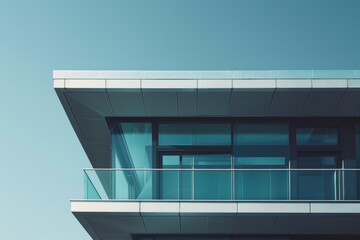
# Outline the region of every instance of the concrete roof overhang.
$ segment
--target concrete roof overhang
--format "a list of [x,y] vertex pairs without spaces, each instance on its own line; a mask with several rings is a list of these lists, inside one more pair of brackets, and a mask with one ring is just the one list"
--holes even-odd
[[97,168],[109,168],[111,151],[110,134],[106,121],[106,117],[286,117],[348,117],[360,115],[360,70],[322,71],[54,71],[53,76],[55,90],[76,133],[93,166]]

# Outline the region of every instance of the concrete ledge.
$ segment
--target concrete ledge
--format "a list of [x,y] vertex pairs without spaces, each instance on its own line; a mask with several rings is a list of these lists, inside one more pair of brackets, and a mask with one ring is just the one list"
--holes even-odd
[[310,88],[312,87],[312,83],[311,79],[277,79],[276,82],[276,87],[279,88],[294,89],[292,88],[301,89]]
[[104,89],[106,88],[105,79],[95,79],[97,80],[91,79],[86,80],[84,79],[80,80],[74,79],[66,79],[65,82],[65,88],[74,88],[78,89],[87,88],[99,88]]
[[54,88],[79,89],[85,90],[98,89],[130,89],[142,89],[146,90],[153,89],[167,90],[178,89],[188,89],[211,90],[232,89],[236,90],[241,89],[247,90],[256,89],[329,89],[360,88],[360,79],[221,79],[159,79],[114,79],[96,78],[82,79],[72,78],[64,79],[54,78],[53,81]]
[[313,79],[312,82],[312,87],[315,88],[347,88],[348,86],[347,79]]
[[109,89],[132,89],[132,88],[136,89],[140,89],[141,87],[141,82],[142,81],[133,79],[131,80],[122,79],[120,80],[106,80],[106,88]]
[[309,201],[299,202],[246,202],[224,201],[192,201],[115,201],[104,201],[98,200],[94,201],[90,200],[73,200],[71,203],[71,212],[100,212],[133,213],[162,213],[183,214],[192,213],[196,214],[213,213],[241,214],[246,213],[262,214],[271,213],[292,213],[296,214],[300,213],[304,214],[315,213],[342,213],[346,214],[351,213],[360,213],[360,202],[313,202]]
[[360,203],[310,203],[311,213],[325,213],[348,214],[355,214],[355,213],[359,214],[360,212]]
[[144,89],[196,89],[197,87],[197,80],[186,79],[186,80],[167,79],[165,80],[141,80],[141,88]]
[[140,202],[120,202],[94,201],[72,201],[71,204],[71,211],[74,212],[104,212],[125,213],[132,213],[136,215],[139,215],[140,211]]
[[245,213],[254,213],[258,214],[265,213],[293,213],[306,214],[310,213],[310,204],[308,203],[238,203],[238,214]]
[[65,88],[65,80],[63,79],[54,79],[53,82],[53,86],[55,89],[58,88]]
[[227,79],[219,80],[200,80],[199,78],[198,83],[198,88],[201,89],[231,89],[232,87],[232,80],[225,80]]
[[123,239],[124,234],[178,234],[233,234],[250,235],[266,234],[270,236],[287,235],[321,235],[360,235],[358,224],[360,220],[360,202],[318,202],[300,201],[294,202],[284,201],[272,202],[260,201],[256,202],[214,201],[138,201],[99,201],[73,200],[71,204],[73,214],[94,239]]
[[180,209],[180,203],[178,202],[141,202],[140,205],[140,211],[142,215],[179,215]]
[[119,70],[115,71],[105,70],[104,71],[90,70],[85,71],[81,70],[53,70],[53,79],[60,78],[58,79],[75,78],[81,79],[94,78],[117,79],[182,79],[186,78],[199,79],[235,79],[239,78],[248,79],[281,79],[298,78],[305,79],[312,78],[316,79],[351,78],[360,78],[360,70],[254,70],[237,70],[215,71],[167,71],[145,70],[139,70],[127,71]]
[[244,80],[242,79],[240,80],[233,80],[233,88],[247,89],[248,88],[258,88],[263,89],[272,88],[276,88],[276,81],[273,79],[248,79]]
[[180,202],[180,215],[187,214],[236,214],[237,212],[237,204],[233,202]]
[[348,87],[351,88],[360,88],[360,79],[348,79]]

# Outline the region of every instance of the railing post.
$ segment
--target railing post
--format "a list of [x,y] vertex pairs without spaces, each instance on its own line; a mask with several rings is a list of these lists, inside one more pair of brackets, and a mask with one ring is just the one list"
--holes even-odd
[[291,189],[292,191],[291,186],[291,173],[292,173],[290,169],[286,170],[288,171],[288,200],[291,200]]
[[233,169],[229,170],[231,171],[231,200],[235,200],[235,170]]

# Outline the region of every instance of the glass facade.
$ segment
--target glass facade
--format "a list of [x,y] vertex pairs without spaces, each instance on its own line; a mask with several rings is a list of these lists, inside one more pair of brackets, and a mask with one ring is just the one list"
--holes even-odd
[[179,145],[177,146],[186,145],[190,146],[197,145],[231,145],[231,129],[230,124],[220,124],[198,123],[174,123],[172,124],[159,124],[159,145],[165,145],[163,146],[174,145]]
[[[342,186],[345,181],[357,182],[357,173],[353,171],[342,171],[343,166],[351,161],[358,163],[358,148],[344,148],[344,124],[340,121],[330,123],[331,127],[319,127],[319,122],[312,124],[310,120],[294,119],[279,120],[253,119],[248,120],[230,119],[223,121],[216,119],[186,119],[182,121],[178,119],[146,119],[142,122],[135,122],[113,119],[110,122],[112,133],[112,146],[113,152],[112,167],[120,169],[103,174],[101,183],[106,187],[104,191],[109,198],[120,199],[173,199],[196,200],[321,200],[356,199],[358,195],[355,184],[347,184],[346,191]],[[88,179],[89,195],[95,198],[99,193],[91,189],[94,184]],[[355,159],[342,160],[342,155],[349,155],[350,150],[356,152]],[[353,134],[355,145],[359,145],[358,126]]]
[[[288,167],[289,157],[289,133],[287,124],[279,123],[245,123],[241,124],[234,124],[234,169],[284,169]],[[288,172],[280,171],[240,171],[235,173],[236,190],[235,195],[235,199],[248,200],[288,199]]]
[[337,128],[328,128],[324,127],[318,128],[320,127],[312,128],[309,127],[305,128],[297,128],[296,131],[296,141],[298,145],[337,145],[338,143],[338,135]]
[[[127,168],[131,169],[148,168],[152,168],[152,125],[149,123],[114,123],[112,126],[112,147],[113,151],[112,168]],[[113,172],[114,176],[107,176],[112,179],[111,183],[112,187],[112,195],[116,198],[134,198],[141,197],[141,195],[152,194],[144,191],[148,189],[147,185],[152,184],[152,176],[146,175],[141,172],[136,171],[134,172],[128,171],[130,172]],[[121,191],[118,190],[120,185],[122,189]]]

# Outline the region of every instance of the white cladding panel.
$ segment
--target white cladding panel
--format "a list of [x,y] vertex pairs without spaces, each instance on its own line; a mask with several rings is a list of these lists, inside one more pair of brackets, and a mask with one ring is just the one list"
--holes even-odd
[[[108,240],[118,239],[123,234],[255,234],[266,234],[270,235],[283,234],[291,235],[306,234],[342,234],[347,235],[360,234],[358,223],[360,219],[360,203],[350,202],[330,202],[326,203],[312,202],[279,202],[275,203],[263,202],[165,202],[158,201],[148,202],[76,201],[72,201],[71,208],[73,213],[88,232],[94,232],[99,235],[105,236],[111,230]],[[159,207],[163,204],[164,208]]]

